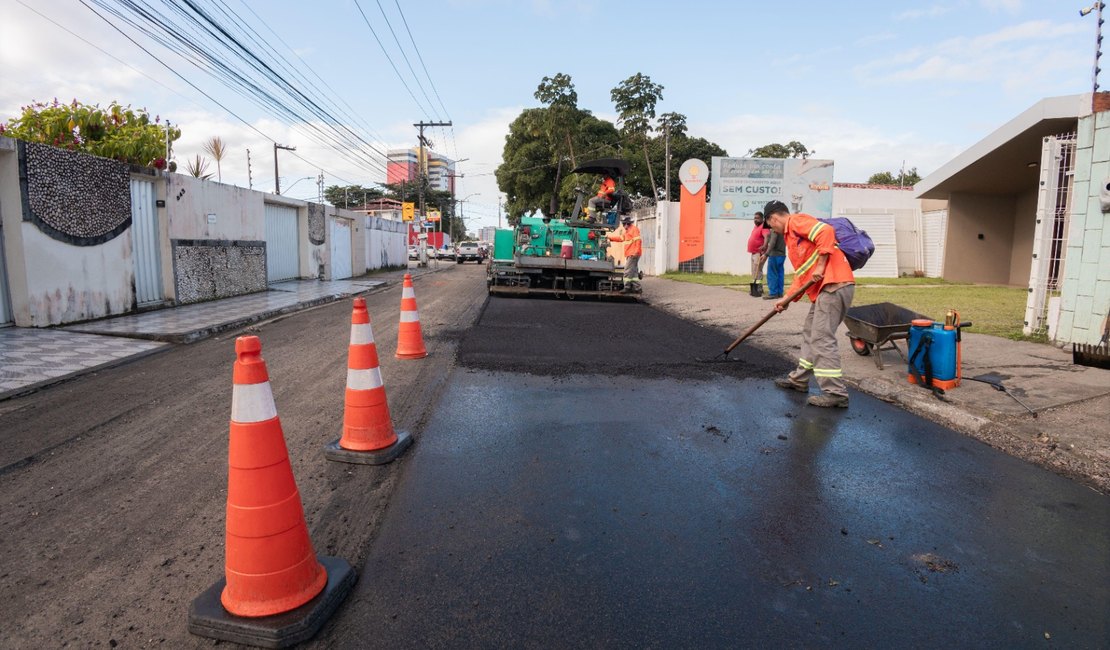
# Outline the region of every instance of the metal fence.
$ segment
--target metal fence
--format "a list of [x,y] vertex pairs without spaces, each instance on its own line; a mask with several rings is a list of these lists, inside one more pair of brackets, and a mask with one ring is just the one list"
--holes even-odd
[[1042,148],[1041,171],[1029,289],[1023,330],[1026,335],[1052,335],[1058,318],[1066,257],[1069,217],[1072,198],[1076,143],[1076,133],[1072,132],[1044,138]]

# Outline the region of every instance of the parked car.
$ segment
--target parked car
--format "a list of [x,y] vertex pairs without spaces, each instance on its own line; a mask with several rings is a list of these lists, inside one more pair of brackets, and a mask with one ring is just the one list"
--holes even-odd
[[408,248],[408,260],[418,260],[419,256],[419,251],[418,247],[414,245],[410,245]]
[[484,260],[485,255],[478,243],[474,242],[463,242],[456,247],[456,262],[461,264],[467,261],[474,261],[480,263]]
[[456,256],[453,248],[446,246],[442,248],[437,250],[437,259],[447,259],[454,260]]

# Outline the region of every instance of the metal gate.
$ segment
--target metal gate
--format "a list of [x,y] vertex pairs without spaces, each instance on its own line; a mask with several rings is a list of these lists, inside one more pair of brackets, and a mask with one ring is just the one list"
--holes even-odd
[[145,179],[131,178],[130,185],[132,224],[131,230],[133,263],[135,276],[135,296],[137,305],[141,306],[162,302],[164,297],[162,289],[158,226],[155,199],[154,182]]
[[[1063,282],[1075,161],[1076,133],[1044,137],[1042,148],[1041,170],[1029,285],[1023,331],[1026,335],[1043,334],[1053,335],[1058,317],[1061,292]],[[1018,215],[1018,218],[1033,218],[1033,215]]]
[[275,282],[299,277],[299,257],[297,212],[296,208],[266,203],[265,208],[265,229],[267,282]]
[[875,250],[865,267],[859,274],[862,277],[872,277],[895,278],[899,276],[897,241],[895,218],[893,214],[867,214],[841,213],[837,217],[847,217],[860,229],[866,231],[875,245]]
[[924,270],[926,277],[942,277],[943,273],[944,254],[947,223],[947,210],[927,211],[922,214],[922,222],[924,257]]
[[352,264],[352,232],[351,221],[344,219],[335,218],[330,220],[330,233],[332,276],[333,280],[351,278],[353,273]]

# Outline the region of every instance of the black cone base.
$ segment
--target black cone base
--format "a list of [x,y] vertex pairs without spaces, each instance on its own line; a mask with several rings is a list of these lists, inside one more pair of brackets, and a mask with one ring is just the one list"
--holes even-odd
[[364,464],[379,465],[391,462],[399,456],[412,444],[413,440],[408,432],[398,431],[396,442],[388,447],[379,450],[369,451],[356,451],[344,449],[339,446],[339,439],[325,446],[325,456],[327,460],[357,464]]

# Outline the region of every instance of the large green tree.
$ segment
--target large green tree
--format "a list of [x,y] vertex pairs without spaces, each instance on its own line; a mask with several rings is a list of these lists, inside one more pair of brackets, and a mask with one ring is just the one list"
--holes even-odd
[[176,164],[167,164],[166,148],[181,136],[180,128],[167,128],[156,115],[153,120],[145,109],[136,109],[113,102],[106,108],[82,103],[75,99],[69,104],[60,103],[55,99],[52,103],[36,102],[24,107],[20,116],[0,125],[0,135],[30,142],[35,142],[87,153],[132,164],[176,171]]
[[914,185],[922,179],[916,167],[898,173],[894,173],[887,171],[878,172],[870,176],[868,180],[869,184],[893,185],[909,187]]
[[[652,81],[650,77],[641,73],[636,73],[623,81],[611,90],[611,97],[618,114],[617,121],[625,148],[630,152],[628,157],[631,163],[635,158],[630,151],[640,150],[644,158],[644,169],[647,173],[649,184],[646,192],[639,188],[641,193],[658,199],[658,191],[648,146],[651,139],[658,101],[662,100],[664,87]],[[668,119],[673,121],[675,114],[668,114]],[[686,127],[683,119],[682,128]]]
[[805,145],[798,141],[791,141],[786,144],[774,143],[762,146],[752,150],[749,155],[756,158],[806,158],[816,153],[808,149]]
[[334,185],[326,187],[324,191],[324,197],[325,201],[337,207],[344,208],[353,208],[361,206],[367,201],[385,196],[385,192],[381,189],[373,187],[368,187],[357,185]]

